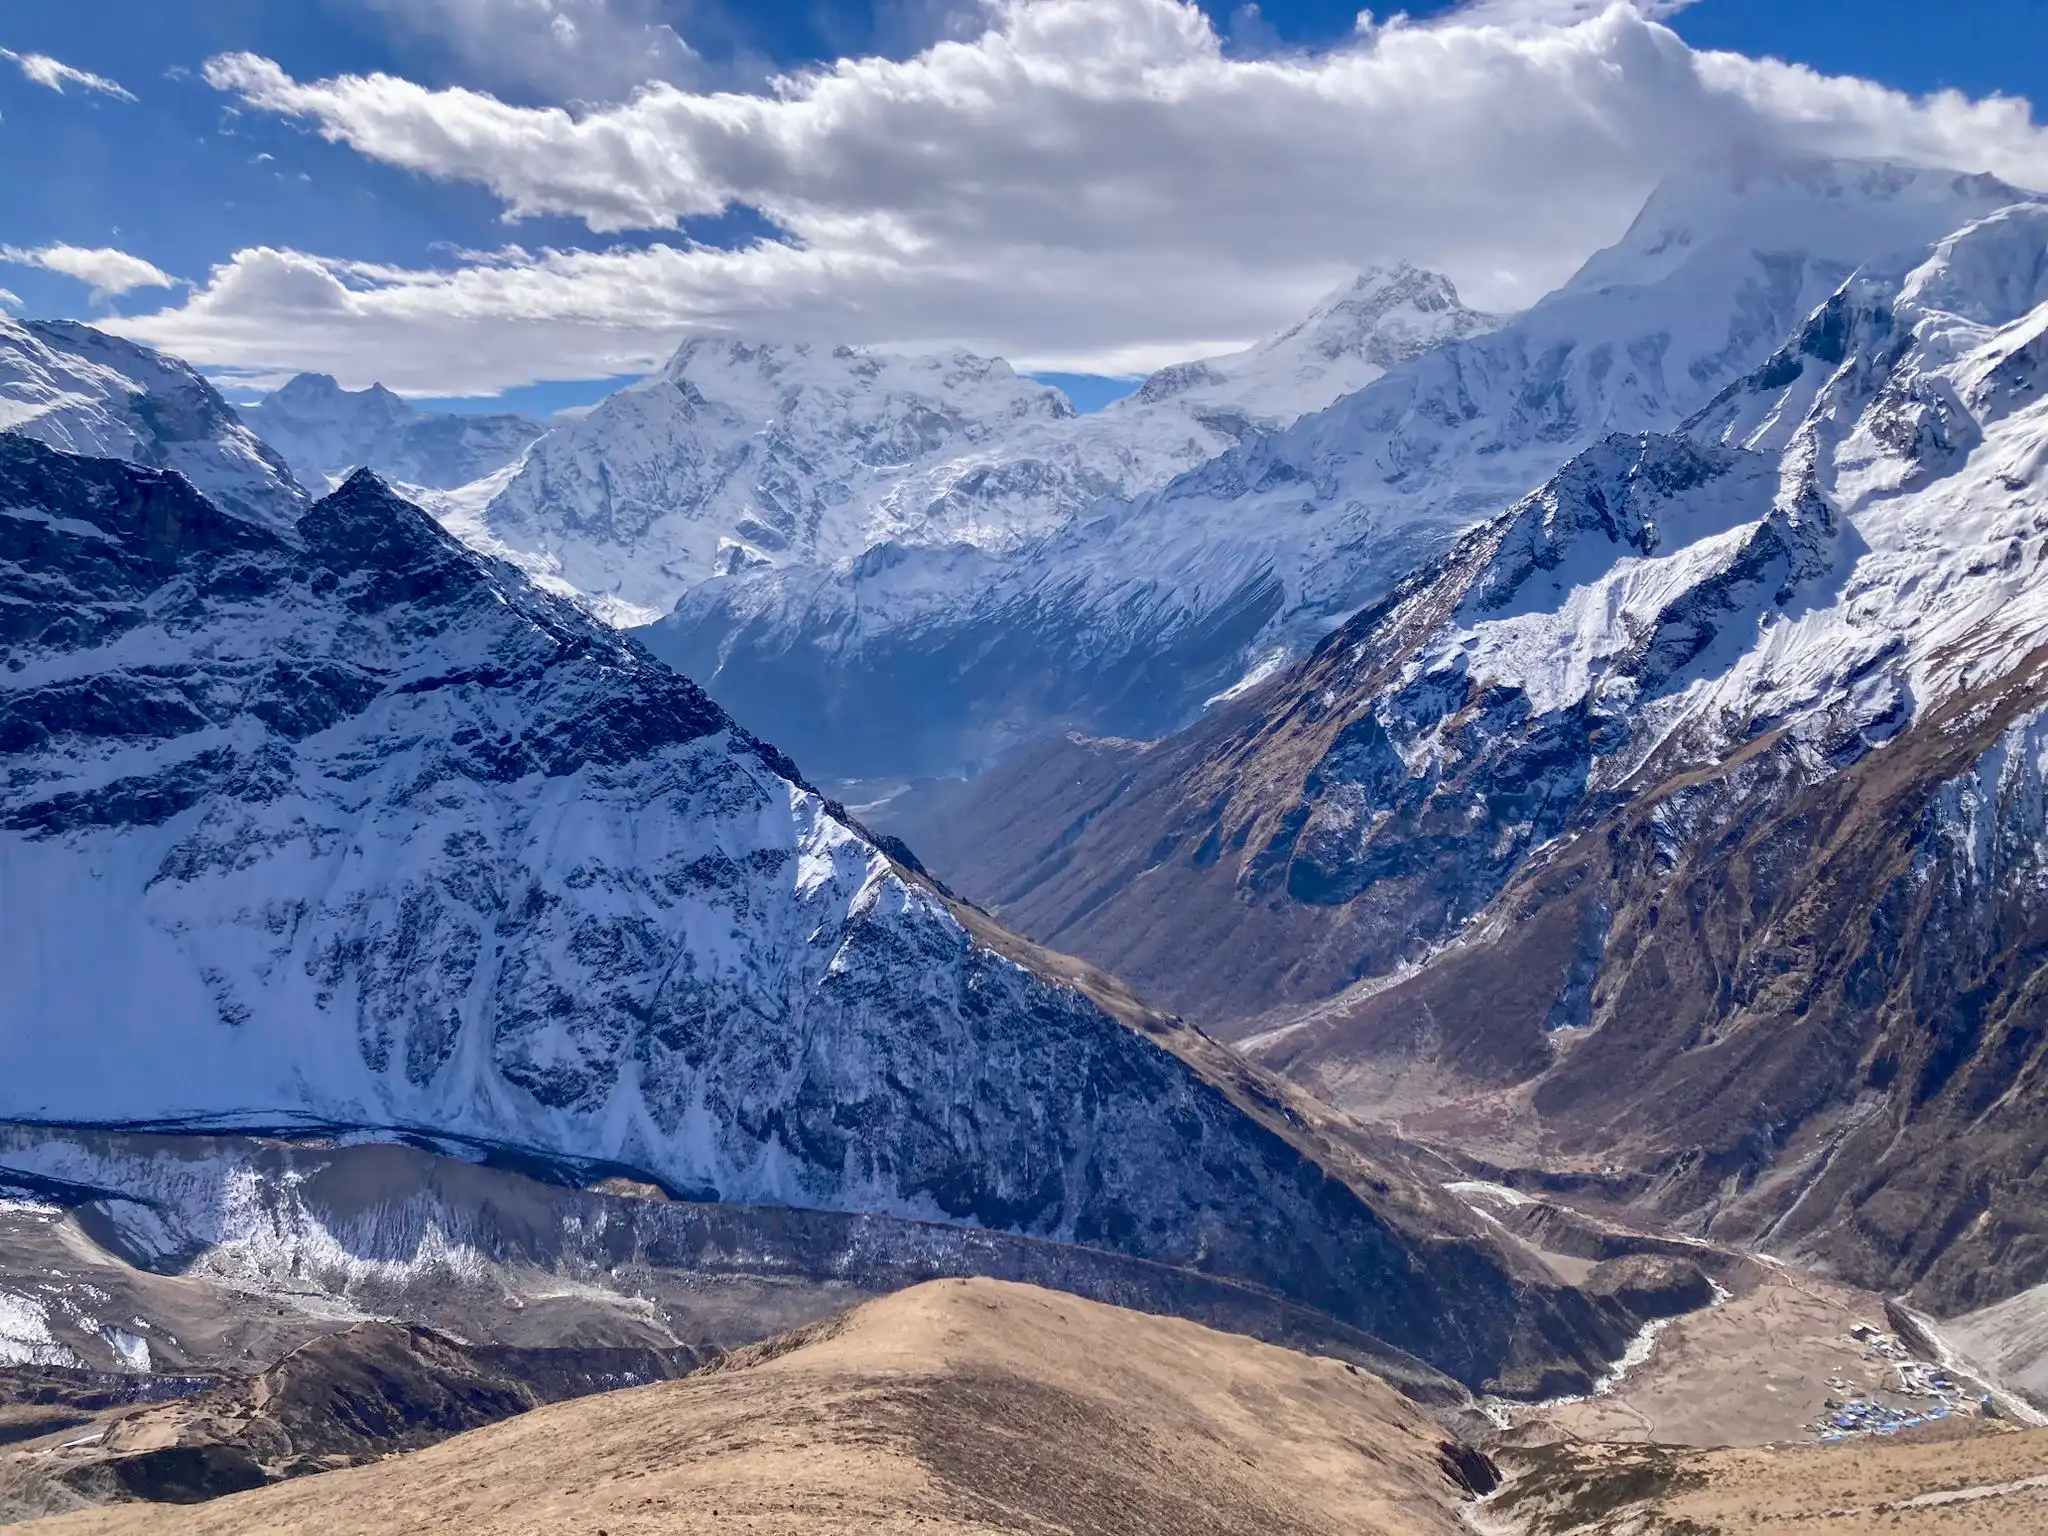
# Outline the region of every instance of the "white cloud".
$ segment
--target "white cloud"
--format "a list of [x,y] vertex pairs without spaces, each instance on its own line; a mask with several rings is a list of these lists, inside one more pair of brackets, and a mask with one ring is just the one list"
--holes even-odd
[[91,285],[95,300],[144,288],[176,286],[177,280],[146,260],[113,248],[84,248],[62,244],[30,249],[11,246],[0,247],[0,261],[39,268],[72,277]]
[[0,59],[15,64],[27,79],[62,94],[67,85],[76,85],[86,90],[131,102],[136,100],[134,95],[115,81],[91,72],[73,67],[47,55],[32,53],[24,54],[0,47]]
[[2048,185],[2048,140],[2022,101],[1919,98],[1770,61],[1699,52],[1634,8],[1547,0],[1492,0],[1429,25],[1362,22],[1358,36],[1327,52],[1232,57],[1203,13],[1180,0],[998,0],[981,35],[935,43],[909,59],[853,58],[749,94],[656,84],[609,108],[523,107],[469,89],[431,89],[384,74],[305,82],[250,54],[211,60],[207,79],[251,108],[291,117],[379,162],[490,188],[512,219],[545,213],[577,217],[599,234],[673,227],[689,217],[752,208],[783,234],[736,252],[676,242],[616,251],[508,252],[435,270],[366,269],[281,250],[240,252],[181,306],[122,327],[206,364],[269,370],[305,366],[428,392],[453,392],[642,367],[687,329],[707,327],[901,344],[970,343],[1029,366],[1122,371],[1248,339],[1283,324],[1359,265],[1404,258],[1450,272],[1474,303],[1526,304],[1620,232],[1660,176],[1735,145],[1946,164]]
[[0,311],[9,311],[18,312],[22,307],[22,301],[10,290],[0,287]]
[[[1450,17],[1450,24],[1552,27],[1573,25],[1598,16],[1611,7],[1613,0],[1470,0]],[[1648,19],[1661,20],[1690,8],[1698,0],[1636,0],[1635,9]]]
[[698,57],[662,16],[660,0],[355,0],[385,18],[396,32],[437,45],[468,83],[490,90],[615,101],[650,81],[681,82],[698,73]]

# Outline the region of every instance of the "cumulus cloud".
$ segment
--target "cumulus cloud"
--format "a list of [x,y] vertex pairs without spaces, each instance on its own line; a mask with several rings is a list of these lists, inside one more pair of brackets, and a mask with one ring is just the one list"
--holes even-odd
[[688,330],[712,328],[913,345],[964,341],[1030,366],[1125,371],[1247,340],[1284,324],[1359,265],[1406,258],[1451,273],[1473,302],[1505,308],[1530,302],[1621,231],[1661,176],[1734,146],[1948,164],[2048,185],[2048,140],[2023,101],[1904,94],[1771,61],[1697,51],[1636,7],[1555,0],[1488,0],[1429,25],[1362,19],[1356,36],[1329,50],[1242,58],[1186,0],[994,0],[980,34],[937,42],[907,59],[851,58],[750,93],[653,84],[608,107],[520,106],[473,89],[434,89],[381,73],[301,82],[271,60],[240,53],[210,60],[206,78],[249,108],[288,117],[379,162],[490,189],[511,221],[544,213],[581,219],[598,237],[749,208],[778,232],[740,251],[679,240],[633,249],[502,253],[437,270],[368,270],[289,251],[241,252],[177,309],[124,323],[131,332],[215,366],[308,367],[435,392],[636,369]]
[[114,248],[84,248],[60,243],[32,249],[10,246],[0,247],[0,260],[19,265],[35,267],[72,277],[90,285],[95,299],[122,294],[139,289],[176,286],[177,280],[146,260]]
[[664,19],[660,0],[357,0],[384,17],[395,31],[437,45],[469,84],[492,90],[594,100],[618,100],[648,82],[681,82],[697,75],[700,61],[682,37]]
[[68,65],[50,56],[36,53],[20,53],[0,47],[0,59],[15,65],[31,81],[62,94],[68,85],[76,85],[87,91],[106,95],[130,102],[137,100],[133,94],[116,82],[100,75]]

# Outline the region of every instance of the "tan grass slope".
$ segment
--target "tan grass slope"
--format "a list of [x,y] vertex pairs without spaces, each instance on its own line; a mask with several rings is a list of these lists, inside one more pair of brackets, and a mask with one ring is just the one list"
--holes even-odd
[[1400,1536],[1460,1532],[1460,1492],[1440,1461],[1441,1427],[1379,1380],[1354,1368],[1206,1329],[1005,1282],[944,1280],[920,1286],[743,1352],[689,1379],[556,1405],[375,1465],[310,1477],[193,1507],[121,1505],[22,1526],[43,1533],[311,1536],[463,1532],[467,1536],[641,1536],[715,1532],[746,1536],[831,1536],[835,1533],[1115,1533],[1119,1536],[1291,1536],[1340,1532]]
[[2037,1536],[2048,1531],[2048,1430],[2015,1431],[1965,1422],[1928,1444],[1870,1438],[1834,1446],[1811,1445],[1691,1451],[1661,1446],[1567,1442],[1500,1453],[1511,1479],[1474,1519],[1475,1529],[1500,1536],[1858,1536]]

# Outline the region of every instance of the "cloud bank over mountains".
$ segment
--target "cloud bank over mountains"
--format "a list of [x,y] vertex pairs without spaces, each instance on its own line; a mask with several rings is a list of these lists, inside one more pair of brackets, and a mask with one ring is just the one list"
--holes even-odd
[[[1245,57],[1183,0],[996,0],[980,33],[938,42],[904,59],[851,58],[750,91],[702,89],[658,77],[607,104],[524,105],[468,87],[432,88],[384,73],[303,80],[251,53],[215,57],[206,78],[239,109],[288,119],[375,162],[488,190],[503,207],[509,243],[430,267],[371,265],[288,248],[239,250],[176,304],[117,327],[204,365],[258,377],[311,368],[419,394],[478,394],[549,378],[593,377],[648,370],[686,334],[708,330],[917,346],[963,343],[1033,368],[1126,373],[1239,344],[1275,328],[1361,265],[1407,259],[1452,274],[1471,303],[1505,309],[1529,303],[1623,230],[1657,179],[1700,158],[1762,152],[1868,156],[1989,171],[2024,185],[2048,186],[2048,138],[2023,100],[1919,97],[1770,60],[1694,50],[1655,18],[1678,9],[1562,0],[1489,0],[1429,24],[1370,19],[1337,48]],[[526,248],[520,221],[542,214],[582,221],[591,249]],[[692,240],[691,222],[740,212],[769,232],[734,249]]]

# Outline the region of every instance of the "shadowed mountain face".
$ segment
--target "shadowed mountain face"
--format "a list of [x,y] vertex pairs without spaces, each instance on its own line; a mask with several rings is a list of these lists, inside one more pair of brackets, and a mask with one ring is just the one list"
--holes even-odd
[[1462,1380],[1533,1383],[1555,1365],[1580,1374],[1619,1343],[1624,1315],[1528,1276],[1466,1211],[1303,1112],[1273,1080],[1099,976],[1023,945],[896,862],[697,689],[612,631],[463,548],[366,474],[316,504],[287,532],[220,511],[175,477],[0,437],[0,547],[14,593],[0,721],[10,772],[0,795],[0,873],[13,899],[0,946],[0,1113],[45,1122],[347,1127],[434,1132],[622,1166],[694,1198],[869,1211],[1020,1232],[1251,1281],[1395,1342]]
[[2027,204],[1966,226],[1904,278],[1851,280],[1757,371],[1720,393],[1677,434],[1610,437],[1338,631],[1309,660],[1187,732],[1150,745],[1068,740],[1023,755],[982,778],[874,809],[948,880],[1046,942],[1095,958],[1329,1097],[1507,1162],[1615,1173],[1611,1191],[1716,1234],[1776,1243],[1949,1310],[1982,1304],[2048,1277],[2043,1227],[2044,1026],[2037,983],[2043,857],[2044,494],[2048,215]]

